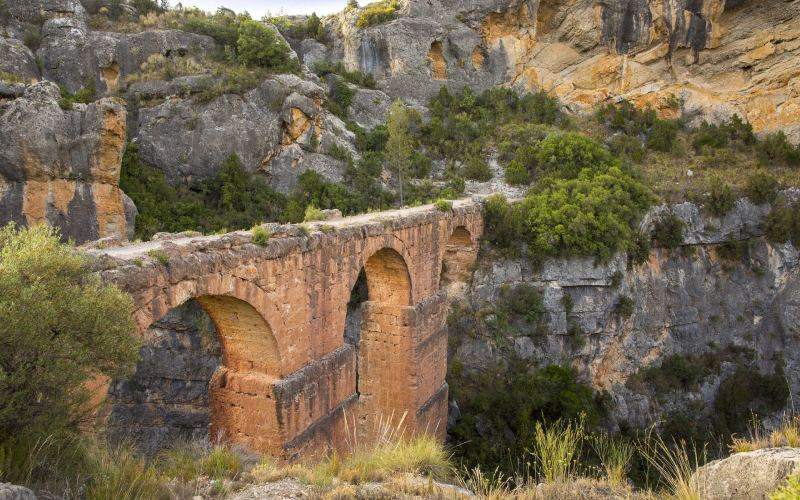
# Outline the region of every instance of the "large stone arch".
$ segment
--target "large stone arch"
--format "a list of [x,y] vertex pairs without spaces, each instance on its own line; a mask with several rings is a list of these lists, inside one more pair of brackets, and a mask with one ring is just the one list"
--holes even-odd
[[408,266],[402,256],[392,248],[383,248],[370,256],[364,264],[367,280],[369,296],[369,301],[385,305],[408,306],[412,305],[412,281]]

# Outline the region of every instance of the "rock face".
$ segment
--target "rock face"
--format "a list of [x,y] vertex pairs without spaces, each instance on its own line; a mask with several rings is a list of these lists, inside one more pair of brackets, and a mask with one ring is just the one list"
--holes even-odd
[[[355,138],[342,121],[323,108],[324,89],[315,83],[303,80],[293,75],[280,75],[265,81],[257,88],[241,96],[230,94],[219,96],[207,104],[198,104],[190,98],[172,98],[161,104],[139,109],[138,128],[135,141],[140,145],[144,161],[163,170],[172,183],[188,183],[213,175],[232,152],[237,153],[248,171],[264,174],[276,190],[288,192],[295,186],[298,175],[307,170],[315,170],[331,181],[341,181],[345,167],[344,163],[323,154],[337,147],[358,157],[354,144]],[[165,97],[153,84],[147,94],[151,97]],[[131,91],[142,92],[141,85]],[[168,92],[173,89],[167,87],[163,91]]]
[[587,110],[598,103],[621,96],[642,105],[650,104],[668,116],[681,112],[689,118],[719,120],[736,113],[749,119],[758,133],[782,129],[795,141],[800,140],[800,99],[797,87],[800,55],[800,3],[780,0],[755,1],[629,0],[561,0],[546,2],[535,0],[481,0],[472,2],[407,0],[398,19],[386,24],[360,29],[355,26],[358,10],[349,10],[326,20],[334,39],[330,57],[343,61],[349,69],[373,73],[387,93],[422,104],[443,85],[457,90],[466,84],[478,90],[501,84],[525,90],[543,90],[554,93],[576,109]]
[[[800,392],[800,358],[795,350],[787,348],[798,341],[797,317],[800,312],[800,265],[797,250],[791,244],[771,245],[760,234],[759,221],[768,208],[740,200],[734,209],[721,220],[705,216],[696,205],[684,204],[672,208],[687,224],[685,245],[676,249],[654,248],[647,262],[628,268],[624,254],[606,263],[597,263],[592,259],[550,259],[538,270],[526,259],[507,259],[487,251],[478,263],[464,297],[476,312],[496,304],[504,286],[532,285],[544,293],[546,335],[539,337],[523,330],[497,345],[492,334],[461,337],[452,355],[462,362],[467,370],[483,370],[517,356],[534,361],[539,366],[569,363],[596,389],[608,391],[613,401],[613,422],[642,427],[688,412],[698,419],[712,413],[719,386],[742,365],[767,375],[782,368],[795,398]],[[657,394],[649,384],[636,384],[637,376],[645,367],[658,367],[670,354],[692,355],[706,353],[720,364],[693,389]],[[627,319],[616,310],[622,296],[633,298],[633,312]],[[667,207],[655,208],[643,224],[647,227],[658,212]],[[732,245],[739,245],[739,255],[726,257]],[[565,305],[564,296],[570,296],[571,312]]]
[[79,243],[100,238],[112,237],[124,239],[127,233],[127,225],[123,194],[119,187],[120,166],[126,138],[126,110],[119,99],[105,98],[88,105],[76,105],[70,110],[63,110],[59,105],[59,88],[52,83],[44,82],[26,87],[21,98],[0,103],[0,223],[14,221],[23,226],[46,222],[60,228],[63,236]]
[[725,500],[734,498],[744,500],[765,500],[794,473],[800,468],[800,448],[778,448],[776,449],[765,449],[742,453],[736,453],[725,459],[714,461],[698,469],[693,475],[692,480],[696,483],[704,498],[710,500]]
[[109,393],[114,403],[108,422],[110,436],[119,441],[134,440],[145,453],[153,453],[164,447],[176,443],[209,440],[210,413],[209,408],[209,383],[214,372],[221,363],[221,348],[216,331],[209,317],[195,301],[190,301],[170,312],[146,331],[140,351],[140,359],[134,376],[123,382],[118,382],[111,387]]

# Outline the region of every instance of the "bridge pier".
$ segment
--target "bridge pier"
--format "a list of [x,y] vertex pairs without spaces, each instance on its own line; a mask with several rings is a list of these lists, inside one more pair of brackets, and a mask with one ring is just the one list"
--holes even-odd
[[407,436],[426,433],[444,437],[446,430],[447,406],[446,364],[447,358],[446,303],[444,294],[437,294],[415,306],[392,305],[375,302],[364,302],[363,309],[359,363],[359,433],[368,438],[377,422],[391,420],[390,425],[398,425],[403,418],[403,430]]

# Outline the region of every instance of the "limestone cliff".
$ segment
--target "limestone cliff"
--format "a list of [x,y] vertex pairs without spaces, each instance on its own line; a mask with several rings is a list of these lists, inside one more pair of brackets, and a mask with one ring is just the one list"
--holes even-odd
[[120,99],[106,98],[88,105],[75,105],[74,109],[64,110],[59,105],[59,88],[51,83],[45,82],[26,87],[21,97],[0,103],[0,225],[13,220],[22,226],[45,222],[60,228],[63,236],[81,242],[109,237],[124,239],[128,231],[125,197],[119,187],[120,166],[125,144],[125,109]]
[[[503,288],[526,284],[544,292],[545,335],[521,329],[498,343],[492,316],[481,320],[462,319],[464,330],[473,334],[461,336],[451,329],[452,359],[458,359],[467,370],[481,370],[507,361],[515,355],[541,366],[570,364],[598,391],[608,391],[613,402],[611,414],[614,425],[649,426],[691,411],[695,420],[713,414],[720,385],[744,365],[752,373],[770,374],[782,370],[795,399],[800,393],[797,376],[800,362],[795,345],[800,334],[797,318],[800,313],[800,253],[790,244],[774,245],[765,240],[758,226],[769,206],[755,206],[741,199],[734,210],[721,219],[705,215],[697,206],[687,203],[672,208],[686,222],[685,241],[678,249],[654,248],[645,263],[628,267],[624,254],[606,263],[597,263],[592,259],[549,259],[542,268],[536,268],[526,259],[507,259],[489,250],[483,253],[463,296],[474,311],[491,311]],[[706,375],[695,388],[674,387],[661,394],[653,384],[636,382],[647,367],[659,367],[670,355],[697,356],[704,354]],[[629,316],[618,311],[621,296],[633,299]],[[654,209],[644,224],[645,228],[666,206]]]
[[749,119],[758,133],[783,129],[796,143],[800,138],[800,78],[800,1],[711,0],[707,1],[681,0],[484,0],[469,2],[446,0],[406,0],[400,17],[391,22],[363,29],[354,26],[360,11],[351,10],[325,20],[335,41],[329,57],[341,60],[350,68],[374,74],[388,93],[422,104],[443,85],[457,89],[467,84],[479,90],[500,84],[526,90],[544,90],[556,94],[577,110],[589,110],[598,103],[622,97],[642,105],[649,104],[670,116],[680,112],[690,119],[722,120],[736,113]]

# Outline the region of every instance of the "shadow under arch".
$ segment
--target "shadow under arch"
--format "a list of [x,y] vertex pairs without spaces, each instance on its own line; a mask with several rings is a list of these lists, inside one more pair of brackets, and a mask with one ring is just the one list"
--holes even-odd
[[366,275],[369,301],[381,304],[407,306],[412,305],[412,285],[410,273],[404,258],[396,250],[387,247],[380,250],[371,255],[364,264],[364,268]]

